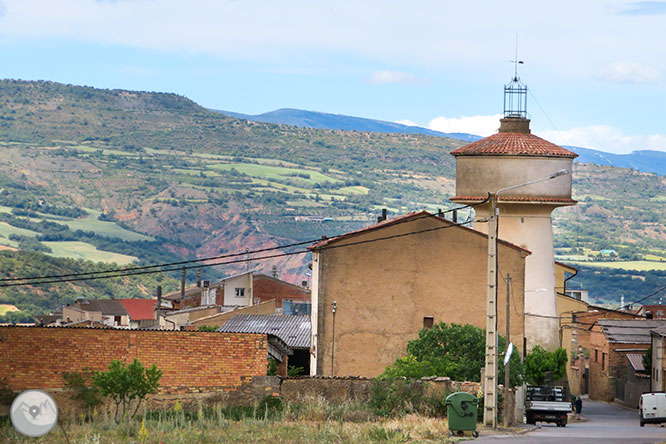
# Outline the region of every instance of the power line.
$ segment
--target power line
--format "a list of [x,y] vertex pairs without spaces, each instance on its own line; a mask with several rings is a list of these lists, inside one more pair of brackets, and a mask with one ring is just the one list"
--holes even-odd
[[[97,276],[109,274],[115,274],[109,277],[119,277],[125,275],[120,273],[125,273],[130,277],[134,271],[147,270],[154,268],[159,268],[203,262],[259,253],[283,249],[308,244],[313,244],[323,239],[319,238],[305,241],[248,251],[234,253],[204,258],[168,263],[108,270],[82,273],[75,273],[55,275],[6,278],[0,279],[0,282],[8,282],[38,280],[49,279],[60,279],[70,277],[93,276]],[[437,214],[444,214],[479,205],[485,203],[487,199],[478,203],[466,205],[443,211]],[[394,225],[429,217],[434,216],[431,214],[426,214],[413,219],[401,221],[397,221]],[[175,270],[155,270],[154,272],[171,271]],[[200,268],[202,267],[184,267],[187,269]],[[333,239],[342,235],[337,235],[327,239]],[[220,265],[218,264],[209,264],[208,266]]]
[[[199,262],[214,260],[211,258],[207,258],[170,264],[139,267],[128,269],[110,270],[101,275],[97,273],[86,273],[46,277],[20,278],[15,278],[13,283],[0,285],[0,288],[9,287],[70,282],[104,279],[157,273],[182,270],[182,268],[191,269],[203,268],[212,266],[233,264],[251,261],[257,261],[280,257],[309,253],[310,249],[292,252],[283,253],[260,257],[240,259],[217,263],[192,265],[184,267],[153,269],[151,268],[166,267],[176,264]],[[346,243],[341,245],[330,245],[321,247],[322,250],[339,248],[387,240],[406,236],[420,234],[463,225],[469,222],[465,221],[460,223],[452,223],[448,225],[404,233],[378,238]],[[253,254],[257,252],[273,250],[286,247],[275,247],[247,252],[236,253],[222,257],[232,257]],[[410,222],[434,216],[430,214],[415,218],[396,222],[394,226],[401,223]],[[323,240],[317,239],[288,245],[292,247]],[[324,240],[335,240],[338,236]],[[470,207],[479,204],[468,205],[462,208]],[[58,277],[68,277],[64,279]]]

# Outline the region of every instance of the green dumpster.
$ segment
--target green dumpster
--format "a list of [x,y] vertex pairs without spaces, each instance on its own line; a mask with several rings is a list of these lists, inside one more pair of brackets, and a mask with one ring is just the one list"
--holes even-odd
[[452,435],[457,434],[461,436],[467,431],[471,431],[474,437],[478,437],[478,433],[476,429],[477,420],[478,398],[471,394],[464,392],[457,392],[448,396],[445,401],[447,409],[447,413],[449,429]]

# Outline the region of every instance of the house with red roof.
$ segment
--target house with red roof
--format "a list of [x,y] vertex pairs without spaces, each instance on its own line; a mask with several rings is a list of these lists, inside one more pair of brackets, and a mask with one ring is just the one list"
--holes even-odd
[[151,321],[155,319],[155,307],[157,303],[157,299],[144,299],[133,298],[129,299],[121,299],[119,301],[128,313],[130,328],[139,328],[142,323],[141,321]]

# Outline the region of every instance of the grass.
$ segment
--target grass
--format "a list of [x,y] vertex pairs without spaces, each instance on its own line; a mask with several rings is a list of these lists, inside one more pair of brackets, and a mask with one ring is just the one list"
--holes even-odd
[[85,242],[71,241],[63,242],[41,242],[46,246],[52,249],[52,253],[48,254],[55,257],[62,257],[87,260],[96,262],[115,263],[122,265],[127,265],[139,259],[137,257],[99,250],[94,246]]
[[102,236],[114,238],[119,238],[126,241],[153,241],[154,238],[125,229],[112,222],[99,220],[98,218],[101,212],[85,208],[89,215],[82,219],[77,219],[60,222],[65,224],[73,231],[79,230],[90,231]]
[[625,270],[647,271],[654,270],[658,270],[662,271],[666,270],[666,262],[647,261],[643,260],[644,261],[601,261],[597,262],[579,261],[570,261],[575,264],[598,268],[607,268]]
[[204,410],[200,408],[198,413],[166,411],[144,413],[143,419],[119,425],[113,424],[106,412],[97,414],[91,422],[85,422],[82,418],[64,423],[62,428],[54,428],[49,434],[37,439],[22,436],[15,432],[8,421],[0,425],[0,442],[55,444],[65,442],[64,427],[70,442],[83,444],[158,443],[217,443],[244,444],[250,442],[257,444],[316,444],[439,443],[453,442],[448,439],[448,424],[445,418],[434,418],[411,414],[387,419],[356,415],[369,410],[364,405],[345,404],[334,406],[321,402],[315,402],[306,407],[286,405],[284,409],[276,415],[256,410],[249,416],[232,420],[234,411],[218,406]]
[[10,312],[20,311],[16,306],[9,304],[0,304],[0,316]]
[[10,225],[5,222],[0,222],[0,244],[7,245],[13,247],[18,247],[18,242],[8,239],[11,234],[21,235],[29,237],[36,237],[39,233],[31,230],[15,227]]
[[[319,184],[327,182],[337,183],[339,180],[316,171],[300,168],[291,168],[261,164],[237,163],[229,163],[227,164],[219,164],[211,165],[210,168],[225,171],[230,171],[234,169],[241,173],[254,177],[268,179],[291,179],[297,181],[302,181],[311,184]],[[297,176],[299,174],[308,175],[309,178]]]

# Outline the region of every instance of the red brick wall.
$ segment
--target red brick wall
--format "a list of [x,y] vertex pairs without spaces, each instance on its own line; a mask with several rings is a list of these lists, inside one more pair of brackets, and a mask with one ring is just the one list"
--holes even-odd
[[85,368],[104,371],[113,358],[130,362],[137,357],[146,368],[154,363],[163,371],[160,392],[166,393],[227,390],[241,386],[241,377],[266,375],[267,341],[265,335],[228,333],[123,330],[111,329],[24,327],[0,327],[0,378],[6,377],[11,388],[17,390],[32,388],[49,389],[64,387],[62,372],[80,371]]
[[290,284],[286,282],[274,279],[270,277],[261,275],[255,275],[253,282],[253,300],[259,299],[263,302],[275,299],[277,308],[282,307],[282,301],[286,299],[302,302],[310,302],[310,290]]

